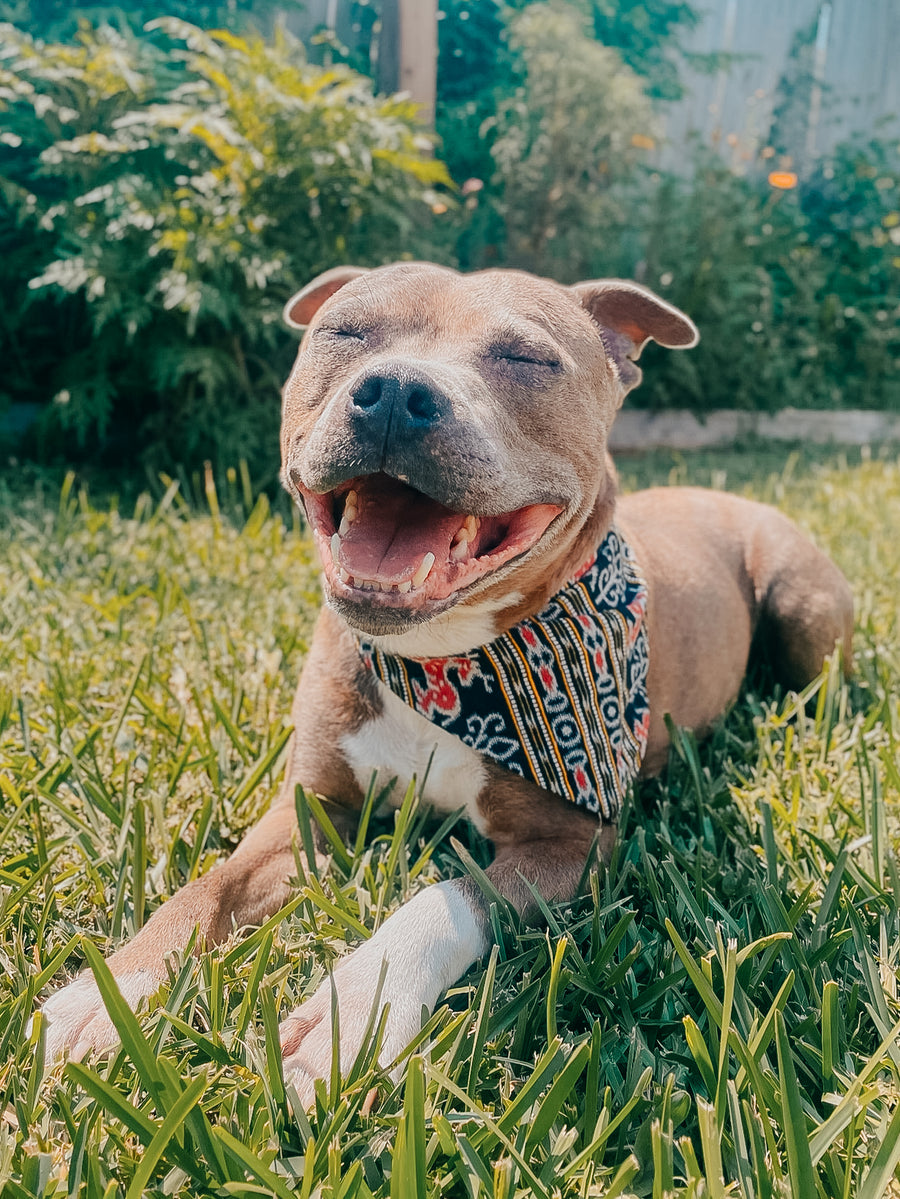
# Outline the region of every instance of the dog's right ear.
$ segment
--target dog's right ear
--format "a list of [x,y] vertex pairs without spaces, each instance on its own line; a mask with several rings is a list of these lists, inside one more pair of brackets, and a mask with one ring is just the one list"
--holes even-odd
[[366,273],[369,269],[347,265],[331,269],[317,276],[292,297],[284,307],[283,318],[286,324],[295,329],[302,330],[309,325],[322,304],[346,284]]

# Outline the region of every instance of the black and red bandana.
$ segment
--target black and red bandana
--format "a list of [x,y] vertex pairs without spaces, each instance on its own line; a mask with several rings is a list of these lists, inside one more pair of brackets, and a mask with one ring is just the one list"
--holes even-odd
[[491,642],[462,655],[426,660],[410,659],[384,653],[368,641],[359,642],[363,664],[415,711],[506,769],[601,816],[606,822],[616,819],[627,788],[640,769],[649,733],[647,605],[647,588],[629,547],[615,528],[603,540],[593,561],[551,598],[540,613],[521,622]]

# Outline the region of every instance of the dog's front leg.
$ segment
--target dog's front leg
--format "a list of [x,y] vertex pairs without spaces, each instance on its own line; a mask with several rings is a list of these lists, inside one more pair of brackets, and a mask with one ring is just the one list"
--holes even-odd
[[[371,718],[375,710],[364,696],[367,679],[358,677],[361,669],[353,640],[340,630],[333,618],[323,617],[309,652],[293,708],[294,732],[284,784],[275,802],[228,860],[181,889],[161,906],[138,933],[107,960],[123,996],[132,1008],[156,992],[167,976],[167,959],[174,953],[184,952],[193,937],[196,951],[222,943],[234,930],[260,923],[276,912],[290,897],[289,880],[297,874],[293,848],[297,836],[295,790],[297,783],[316,793],[341,799],[341,807],[328,805],[328,814],[342,836],[353,828],[363,796],[340,752],[340,740],[347,728]],[[75,1058],[115,1044],[119,1040],[91,973],[87,971],[49,997],[42,1010],[47,1024],[47,1058],[49,1062],[65,1054]],[[318,867],[325,868],[327,846],[317,825],[312,827]]]
[[[267,812],[226,862],[183,887],[160,907],[132,940],[113,953],[107,962],[124,997],[132,1008],[156,992],[167,976],[167,962],[171,954],[183,952],[193,939],[197,949],[222,943],[235,929],[261,923],[285,903],[291,894],[288,881],[296,872],[293,847],[296,829],[295,805],[284,798]],[[65,1054],[79,1060],[89,1049],[100,1050],[115,1044],[119,1038],[107,1012],[92,974],[87,970],[51,996],[43,1006],[43,1015],[47,1023],[46,1048],[48,1062]]]
[[[376,1017],[388,1006],[379,1061],[387,1067],[416,1035],[442,993],[486,952],[491,942],[486,899],[472,879],[457,879],[430,885],[398,909],[373,936],[344,959],[311,997],[283,1021],[281,1032],[286,1071],[304,1103],[312,1102],[315,1079],[329,1077],[332,1058],[332,1001],[337,1000],[341,1073],[347,1074],[358,1054],[376,1004]],[[498,769],[479,804],[498,853],[486,873],[496,888],[524,915],[533,906],[533,894],[525,879],[550,901],[569,899],[575,894],[598,828],[597,819]],[[614,826],[605,826],[601,838],[601,852],[609,853],[615,833]]]
[[369,939],[342,960],[311,997],[286,1018],[281,1027],[285,1075],[295,1086],[304,1104],[312,1102],[314,1079],[329,1077],[332,1059],[332,997],[337,998],[341,1073],[347,1075],[360,1050],[370,1018],[389,1006],[379,1058],[383,1066],[392,1063],[421,1028],[424,1015],[431,1012],[441,994],[484,953],[489,943],[485,910],[478,888],[469,880],[458,879],[431,884],[399,908]]

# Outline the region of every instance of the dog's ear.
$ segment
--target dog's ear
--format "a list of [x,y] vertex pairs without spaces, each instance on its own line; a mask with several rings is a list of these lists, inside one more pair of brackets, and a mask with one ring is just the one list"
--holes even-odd
[[692,347],[699,341],[698,329],[686,315],[648,289],[632,282],[611,279],[585,282],[574,285],[572,289],[580,302],[600,328],[607,349],[617,368],[622,385],[626,392],[639,384],[642,372],[635,364],[646,342],[651,339],[669,349],[684,349]]
[[283,312],[283,318],[286,324],[295,329],[302,330],[308,326],[319,309],[326,301],[346,284],[366,273],[369,269],[347,265],[334,268],[319,275],[307,284],[286,303]]

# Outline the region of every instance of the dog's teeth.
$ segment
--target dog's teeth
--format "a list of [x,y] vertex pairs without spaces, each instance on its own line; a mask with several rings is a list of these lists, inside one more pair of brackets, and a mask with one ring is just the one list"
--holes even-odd
[[462,541],[471,541],[475,538],[478,527],[478,518],[469,514],[452,539],[452,545],[456,545]]
[[352,577],[342,566],[339,570],[339,576],[342,582],[349,585],[353,581]]
[[331,539],[330,547],[333,561],[335,565],[339,565],[339,556],[341,545],[341,538],[339,533],[335,533]]
[[411,581],[412,585],[416,587],[420,586],[425,581],[435,562],[435,555],[429,551],[424,557],[419,567],[413,575]]
[[469,555],[469,542],[464,538],[453,544],[450,550],[450,559],[454,561],[460,561]]
[[358,496],[356,491],[351,489],[346,496],[339,532],[341,536],[344,536],[352,523],[356,520],[358,513]]
[[413,585],[411,581],[408,580],[396,585],[396,590],[401,593],[406,593],[410,591]]

